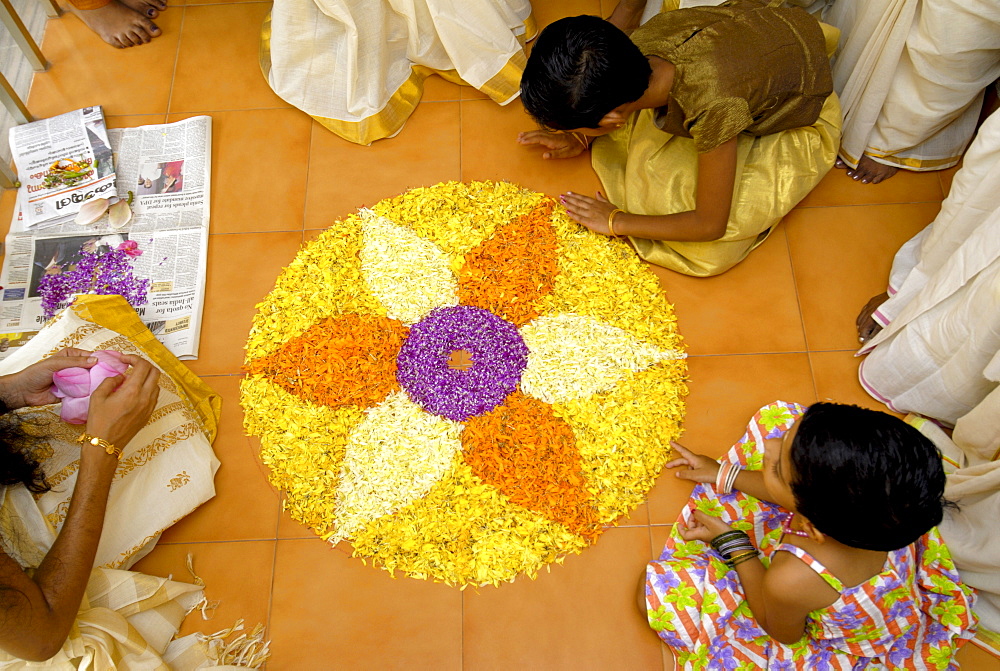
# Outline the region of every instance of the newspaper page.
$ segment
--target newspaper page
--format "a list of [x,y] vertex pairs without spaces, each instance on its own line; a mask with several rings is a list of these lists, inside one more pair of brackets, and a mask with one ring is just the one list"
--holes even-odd
[[28,227],[63,217],[76,214],[84,201],[94,197],[105,198],[116,196],[114,165],[102,108],[95,105],[47,119],[12,127],[9,133],[12,155],[21,184],[17,196]]
[[91,225],[78,225],[72,217],[62,217],[32,228],[26,221],[22,205],[16,213],[6,240],[6,253],[0,277],[0,360],[33,336],[46,321],[38,286],[44,276],[73,270],[86,254],[101,254],[131,240],[142,253],[130,259],[135,277],[150,280],[146,304],[135,307],[141,319],[166,347],[181,359],[197,359],[203,308],[209,232],[211,155],[211,117],[201,116],[170,124],[108,130],[108,137],[114,153],[118,194],[133,193],[133,219],[121,230],[113,229],[106,215]]

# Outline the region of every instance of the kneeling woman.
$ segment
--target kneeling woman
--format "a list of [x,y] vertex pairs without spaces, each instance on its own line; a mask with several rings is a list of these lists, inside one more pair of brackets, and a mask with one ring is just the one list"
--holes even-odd
[[640,256],[650,262],[688,275],[707,276],[723,273],[746,257],[833,166],[840,137],[841,114],[831,79],[827,45],[836,46],[835,34],[826,39],[822,25],[801,9],[771,8],[753,0],[735,0],[718,7],[700,7],[661,13],[628,36],[612,24],[592,16],[571,17],[552,24],[539,36],[520,83],[524,107],[545,129],[520,134],[519,143],[545,146],[544,158],[565,158],[581,154],[595,136],[592,161],[609,199],[566,193],[562,199],[573,218],[600,234],[630,237]]

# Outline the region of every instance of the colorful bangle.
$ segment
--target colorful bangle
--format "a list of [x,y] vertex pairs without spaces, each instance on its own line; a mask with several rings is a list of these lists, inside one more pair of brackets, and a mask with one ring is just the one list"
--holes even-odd
[[759,551],[754,550],[752,551],[748,551],[732,557],[725,563],[731,568],[735,568],[738,565],[745,562],[759,557]]
[[114,445],[107,441],[98,437],[92,436],[84,432],[75,441],[81,444],[88,443],[94,446],[100,447],[109,455],[113,455],[118,460],[120,460],[122,455],[122,448],[114,446]]
[[720,466],[715,483],[716,489],[719,494],[728,494],[732,493],[735,481],[742,469],[739,465],[727,462],[723,462]]
[[609,213],[608,220],[608,226],[610,233],[611,237],[619,237],[615,232],[613,226],[614,219],[616,214],[621,213],[625,213],[625,211],[619,208],[615,208]]

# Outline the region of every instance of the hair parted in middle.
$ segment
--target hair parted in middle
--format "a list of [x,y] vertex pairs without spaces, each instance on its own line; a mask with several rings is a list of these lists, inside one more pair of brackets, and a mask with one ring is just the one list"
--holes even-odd
[[582,128],[597,128],[602,117],[620,105],[638,100],[648,87],[652,70],[647,59],[624,32],[608,22],[595,16],[566,17],[549,25],[540,34],[530,54],[521,81],[521,94],[524,107],[533,118],[543,126],[559,130]]
[[944,497],[945,477],[940,453],[930,440],[909,424],[888,414],[855,406],[830,403],[815,403],[802,417],[790,451],[794,473],[791,486],[798,510],[822,533],[848,546],[872,550],[891,551],[907,546],[941,522],[946,501]]

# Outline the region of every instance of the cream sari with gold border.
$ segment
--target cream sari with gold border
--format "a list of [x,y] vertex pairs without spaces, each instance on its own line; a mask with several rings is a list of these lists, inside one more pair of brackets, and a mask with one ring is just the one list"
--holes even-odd
[[[210,446],[217,432],[221,399],[159,343],[121,296],[83,296],[42,329],[32,340],[0,364],[0,374],[12,373],[70,346],[88,350],[109,349],[144,356],[161,370],[160,395],[150,421],[125,448],[111,488],[105,521],[93,571],[75,623],[62,649],[47,663],[28,663],[0,652],[0,667],[7,669],[36,668],[59,669],[123,669],[211,668],[223,663],[222,643],[196,634],[172,642],[185,615],[203,600],[203,587],[124,570],[150,551],[164,530],[215,495],[213,480],[219,464]],[[79,446],[73,442],[83,429],[60,421],[57,404],[22,412],[24,428],[46,438],[43,453],[38,455],[53,490],[35,497],[22,486],[0,487],[0,547],[29,572],[40,564],[57,536],[68,510],[79,467]],[[253,642],[260,651],[258,635]]]
[[418,103],[426,76],[436,73],[452,82],[471,85],[502,105],[518,96],[520,79],[526,61],[523,45],[536,31],[529,0],[277,0],[262,30],[260,61],[265,78],[280,97],[310,115],[329,130],[354,143],[365,144],[397,134]]

